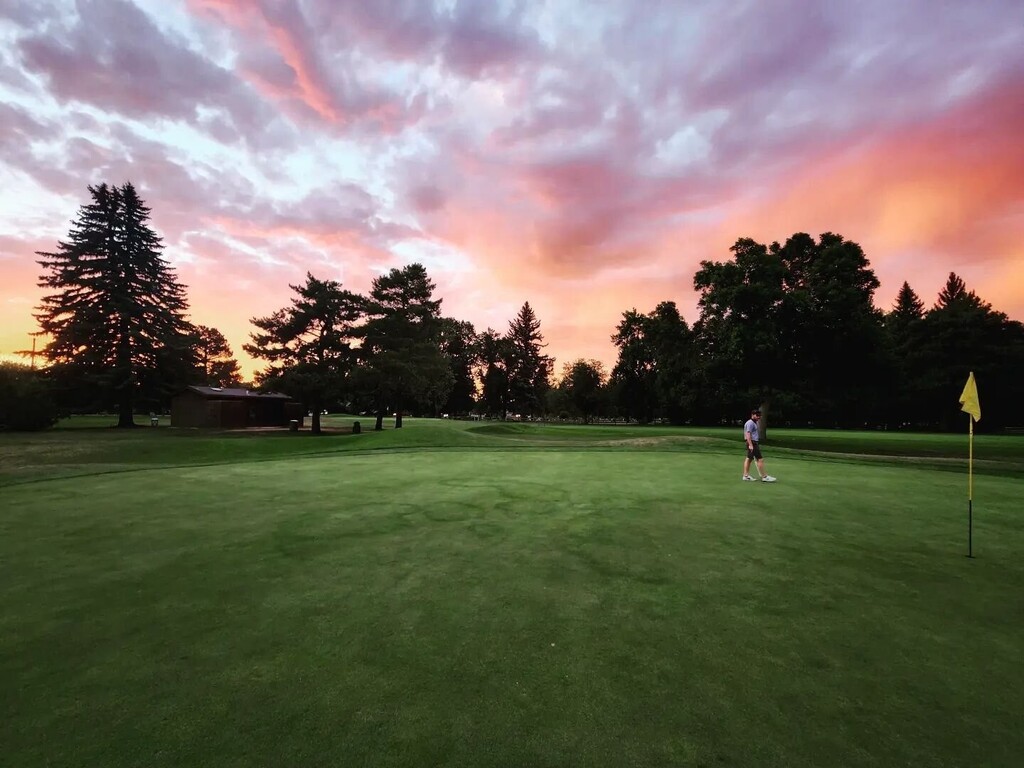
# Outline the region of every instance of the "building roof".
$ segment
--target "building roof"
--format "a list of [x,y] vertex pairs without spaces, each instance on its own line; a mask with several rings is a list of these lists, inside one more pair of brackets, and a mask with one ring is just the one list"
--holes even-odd
[[260,399],[265,400],[269,399],[278,400],[290,400],[289,396],[279,393],[268,392],[264,393],[242,388],[228,388],[201,386],[189,386],[185,391],[191,391],[208,398],[231,399],[244,399],[255,400]]

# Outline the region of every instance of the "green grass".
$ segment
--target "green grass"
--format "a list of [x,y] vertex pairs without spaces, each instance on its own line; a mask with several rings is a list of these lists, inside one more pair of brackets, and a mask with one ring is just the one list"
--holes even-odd
[[[962,437],[776,431],[765,453],[777,485],[740,484],[741,445],[732,430],[475,424],[410,420],[407,430],[321,436],[80,429],[0,439],[0,742],[4,764],[20,766],[246,766],[250,765],[519,766],[1017,766],[1024,751],[1024,667],[1021,663],[1024,583],[1021,456],[1014,438],[977,438],[989,467],[975,482],[975,560],[967,559]],[[887,439],[895,450],[887,458],[864,456]],[[354,417],[337,417],[328,424],[349,427]]]

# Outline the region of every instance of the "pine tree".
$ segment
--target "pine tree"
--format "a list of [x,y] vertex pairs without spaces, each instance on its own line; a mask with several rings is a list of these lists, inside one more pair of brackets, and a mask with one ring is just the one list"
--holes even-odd
[[985,421],[981,423],[982,429],[991,429],[1014,411],[1024,388],[1018,383],[1021,366],[1019,339],[1013,324],[1004,313],[998,311],[967,287],[958,275],[951,272],[933,308],[926,313],[920,327],[920,342],[915,354],[920,356],[921,377],[917,384],[916,398],[937,425],[945,429],[953,428],[961,414],[955,396],[960,390],[970,371],[974,372],[984,393],[982,397],[989,404]]
[[891,313],[887,316],[887,320],[890,325],[897,327],[904,328],[910,325],[915,321],[922,319],[924,315],[924,304],[908,283],[904,282],[897,296],[896,302]]
[[987,311],[991,309],[991,305],[981,300],[973,290],[968,290],[964,281],[956,273],[950,272],[946,283],[940,292],[933,310],[968,311],[980,310]]
[[515,319],[510,322],[507,337],[509,345],[509,357],[507,369],[509,393],[508,408],[514,412],[525,415],[534,415],[541,412],[546,393],[550,387],[554,360],[540,352],[545,345],[540,328],[540,322],[529,303],[525,302]]
[[923,337],[924,303],[908,283],[904,282],[898,294],[892,311],[884,316],[885,328],[888,336],[889,366],[893,376],[888,397],[887,420],[900,425],[919,423],[928,416],[917,395],[922,377],[927,371],[921,357],[922,346],[927,341]]
[[364,300],[362,296],[343,289],[338,281],[320,280],[307,272],[305,284],[288,286],[297,294],[289,306],[278,310],[271,315],[250,320],[259,331],[250,334],[253,343],[242,346],[251,356],[269,361],[270,365],[255,375],[260,385],[278,389],[300,400],[312,415],[311,433],[321,434],[321,411],[326,404],[340,399],[346,389],[355,357],[352,347],[355,323],[362,315]]
[[70,382],[77,391],[94,391],[101,396],[98,404],[118,409],[118,427],[132,427],[135,406],[143,402],[158,408],[174,388],[184,383],[194,365],[190,343],[193,331],[186,318],[188,306],[185,290],[166,261],[161,257],[162,241],[148,224],[150,211],[129,182],[120,187],[103,184],[88,188],[93,201],[82,206],[66,241],[59,241],[56,252],[37,252],[44,271],[38,285],[54,291],[44,296],[36,314],[41,334],[50,338],[41,355],[49,361],[58,381]]
[[441,299],[432,299],[435,286],[422,264],[415,263],[380,276],[373,281],[367,304],[367,322],[358,330],[363,340],[360,352],[366,363],[359,368],[358,375],[364,389],[373,399],[377,413],[375,429],[382,430],[385,411],[395,412],[395,428],[401,428],[404,409],[414,401],[444,402],[451,391],[454,379],[448,360],[441,350]]

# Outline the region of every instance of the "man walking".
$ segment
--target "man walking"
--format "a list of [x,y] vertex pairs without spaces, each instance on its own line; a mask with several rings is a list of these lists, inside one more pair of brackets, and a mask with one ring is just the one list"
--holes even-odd
[[765,473],[764,462],[759,445],[759,422],[762,414],[759,409],[753,409],[749,418],[744,425],[744,437],[747,448],[746,458],[744,464],[742,481],[757,481],[750,474],[750,468],[751,462],[756,460],[756,467],[762,482],[776,482],[776,478]]

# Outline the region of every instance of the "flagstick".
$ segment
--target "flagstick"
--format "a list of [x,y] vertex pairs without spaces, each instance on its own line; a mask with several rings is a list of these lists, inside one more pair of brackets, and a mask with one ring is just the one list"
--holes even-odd
[[974,420],[973,416],[969,415],[969,550],[968,557],[973,559],[972,548],[973,518],[973,512],[972,508],[973,504],[973,424]]

